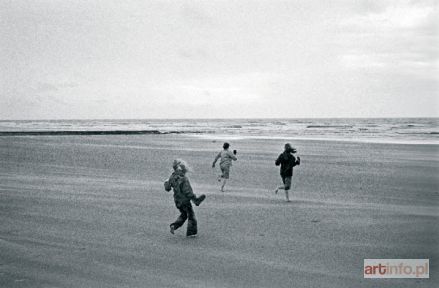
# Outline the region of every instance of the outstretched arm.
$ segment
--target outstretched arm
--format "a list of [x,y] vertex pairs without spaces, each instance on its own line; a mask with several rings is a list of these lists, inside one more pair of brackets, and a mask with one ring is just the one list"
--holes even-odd
[[212,165],[212,167],[215,167],[215,165],[218,160],[221,156],[221,151],[220,154],[219,152],[217,156],[216,156]]
[[237,158],[231,151],[227,151],[229,152],[227,153],[230,158],[235,161],[237,160]]
[[281,156],[280,154],[277,159],[275,161],[275,165],[278,166],[281,164],[281,158],[280,160]]
[[172,188],[171,183],[170,185],[169,179],[164,182],[164,187],[167,192],[169,192]]
[[289,164],[291,167],[295,167],[296,165],[296,159],[293,155],[292,159],[290,159]]

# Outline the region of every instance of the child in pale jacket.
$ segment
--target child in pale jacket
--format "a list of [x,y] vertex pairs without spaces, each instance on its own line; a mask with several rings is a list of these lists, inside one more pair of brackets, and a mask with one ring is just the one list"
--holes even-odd
[[191,202],[192,200],[197,207],[207,197],[203,194],[198,197],[194,194],[188,178],[185,173],[189,171],[187,164],[183,160],[177,159],[173,163],[173,167],[174,171],[171,175],[169,179],[164,182],[165,190],[169,192],[172,188],[174,192],[174,201],[177,208],[180,212],[180,215],[174,223],[170,224],[170,232],[172,233],[183,225],[186,220],[188,220],[187,231],[186,236],[193,237],[197,235],[197,222]]
[[212,168],[216,168],[215,167],[216,162],[220,159],[220,165],[221,173],[222,173],[218,178],[218,182],[222,181],[221,190],[223,192],[224,192],[224,188],[229,178],[230,173],[230,169],[232,165],[232,160],[237,162],[237,156],[236,158],[237,151],[233,149],[233,153],[229,150],[230,144],[226,142],[226,143],[223,144],[223,150],[217,154],[212,164]]

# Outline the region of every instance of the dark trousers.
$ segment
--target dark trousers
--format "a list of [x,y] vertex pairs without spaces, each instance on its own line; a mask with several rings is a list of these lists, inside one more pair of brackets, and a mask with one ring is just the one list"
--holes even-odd
[[190,202],[188,203],[182,204],[178,206],[177,207],[181,213],[177,220],[171,224],[175,228],[173,229],[177,229],[183,225],[186,220],[188,220],[187,228],[187,232],[186,235],[189,236],[197,234],[197,220],[196,220],[193,208]]

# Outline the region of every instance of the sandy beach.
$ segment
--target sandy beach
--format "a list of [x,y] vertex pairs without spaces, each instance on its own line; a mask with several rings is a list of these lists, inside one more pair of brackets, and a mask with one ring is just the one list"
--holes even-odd
[[[409,145],[300,140],[292,142],[302,159],[302,165],[294,170],[291,203],[285,203],[283,194],[273,195],[274,188],[281,180],[274,162],[285,141],[273,140],[231,140],[232,149],[237,149],[239,158],[232,168],[226,193],[220,192],[216,177],[219,171],[211,168],[211,164],[223,141],[177,135],[77,135],[73,136],[0,136],[0,287],[417,287],[437,287],[439,267],[439,210],[439,147],[435,145]],[[171,194],[164,191],[162,182],[169,176],[173,158],[184,158],[195,171],[188,175],[196,194],[207,194],[207,200],[195,209],[199,227],[199,238],[189,239],[185,238],[185,226],[174,235],[169,234],[169,225],[178,215]],[[365,258],[430,259],[430,279],[363,279],[363,262]]]

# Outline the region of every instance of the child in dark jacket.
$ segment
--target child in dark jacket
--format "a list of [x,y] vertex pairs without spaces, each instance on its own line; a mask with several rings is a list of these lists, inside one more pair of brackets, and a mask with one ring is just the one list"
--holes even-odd
[[180,215],[174,223],[170,224],[170,232],[174,235],[174,231],[182,226],[187,219],[188,221],[186,237],[193,237],[197,235],[197,222],[191,202],[191,199],[197,207],[207,197],[203,194],[198,197],[194,194],[191,186],[189,180],[186,175],[188,168],[187,164],[183,160],[177,159],[173,161],[173,167],[174,171],[171,175],[169,179],[164,182],[164,186],[166,191],[174,190],[174,201],[177,208],[180,212]]
[[275,191],[276,195],[279,189],[285,190],[286,197],[286,201],[290,203],[288,192],[291,186],[292,182],[293,171],[293,167],[300,165],[300,157],[295,157],[292,153],[296,153],[296,149],[291,146],[290,143],[285,144],[284,152],[279,155],[275,162],[275,165],[278,166],[280,165],[280,174],[284,185],[279,186]]

